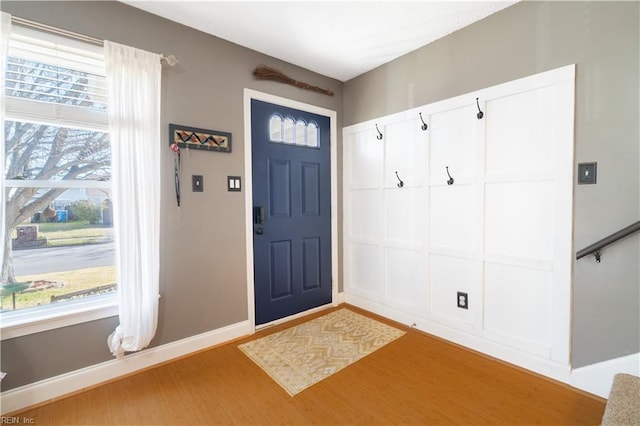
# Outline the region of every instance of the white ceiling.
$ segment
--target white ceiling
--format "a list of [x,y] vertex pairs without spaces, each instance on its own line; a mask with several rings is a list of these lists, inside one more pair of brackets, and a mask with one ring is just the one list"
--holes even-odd
[[515,3],[520,0],[493,1],[489,0],[463,1],[220,1],[153,1],[119,0],[134,7],[202,31],[340,81],[346,81],[486,17]]

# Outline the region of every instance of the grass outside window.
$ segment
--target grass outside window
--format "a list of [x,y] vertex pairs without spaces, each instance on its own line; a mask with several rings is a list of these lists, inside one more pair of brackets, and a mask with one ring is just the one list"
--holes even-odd
[[[104,266],[78,269],[65,271],[23,275],[16,276],[17,282],[33,282],[29,289],[0,297],[0,310],[9,311],[51,304],[52,296],[60,296],[92,289],[98,287],[116,284],[116,270],[115,265]],[[46,239],[47,243],[40,248],[52,248],[66,246],[89,245],[113,241],[113,228],[97,224],[91,224],[86,221],[72,221],[61,223],[57,222],[47,223],[26,223],[22,225],[38,225],[38,238]],[[14,250],[14,255],[21,250]],[[17,231],[13,230],[13,236],[15,236]]]

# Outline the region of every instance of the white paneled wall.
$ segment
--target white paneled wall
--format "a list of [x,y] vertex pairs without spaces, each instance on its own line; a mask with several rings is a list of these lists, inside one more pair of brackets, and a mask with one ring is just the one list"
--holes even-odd
[[[575,67],[572,65],[344,128],[344,229],[345,301],[561,380],[569,370],[571,266],[572,260],[573,116]],[[468,310],[457,307],[457,292],[468,293]],[[477,119],[478,107],[485,113],[482,119]],[[421,128],[423,119],[429,125],[426,131]]]

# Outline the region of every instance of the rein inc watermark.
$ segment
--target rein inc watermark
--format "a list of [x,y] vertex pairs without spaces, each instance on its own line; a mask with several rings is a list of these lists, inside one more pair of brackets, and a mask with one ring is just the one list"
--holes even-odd
[[35,424],[35,419],[29,417],[13,416],[1,416],[0,419],[0,424]]

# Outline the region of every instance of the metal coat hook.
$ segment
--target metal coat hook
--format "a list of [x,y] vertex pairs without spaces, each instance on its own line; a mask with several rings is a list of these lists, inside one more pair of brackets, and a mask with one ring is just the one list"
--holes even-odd
[[399,178],[397,170],[395,173],[398,180],[399,181],[397,185],[400,189],[401,188],[404,186],[404,182]]
[[428,127],[428,126],[424,121],[422,117],[422,115],[423,114],[419,113],[420,118],[422,122],[421,129],[424,131],[426,131]]
[[376,129],[378,133],[377,138],[378,140],[382,140],[383,139],[383,135],[378,128],[377,124],[375,124]]
[[481,110],[479,106],[479,99],[477,96],[476,100],[477,106],[479,112],[477,113],[477,117],[479,120],[483,118],[484,114]]
[[449,185],[452,185],[454,182],[454,180],[450,174],[448,168],[448,166],[446,166],[446,171],[449,178],[447,181],[448,186]]

